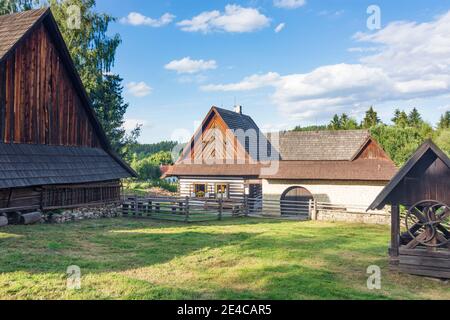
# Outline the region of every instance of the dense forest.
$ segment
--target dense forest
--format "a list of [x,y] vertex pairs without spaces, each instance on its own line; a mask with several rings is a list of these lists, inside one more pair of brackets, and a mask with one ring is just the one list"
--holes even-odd
[[386,124],[381,121],[373,107],[370,107],[365,116],[362,122],[358,123],[358,121],[344,113],[340,115],[336,115],[330,120],[329,125],[300,127],[296,127],[294,131],[342,130],[367,129],[389,155],[397,165],[401,166],[405,163],[416,149],[427,139],[431,139],[445,152],[450,156],[450,111],[446,111],[441,117],[439,122],[434,126],[424,121],[419,111],[415,108],[409,113],[399,109],[395,110],[390,124]]

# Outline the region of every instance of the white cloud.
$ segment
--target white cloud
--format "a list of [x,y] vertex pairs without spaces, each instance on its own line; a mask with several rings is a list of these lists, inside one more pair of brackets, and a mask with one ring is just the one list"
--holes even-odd
[[306,4],[306,0],[274,0],[274,6],[278,7],[279,8],[293,9],[298,8],[305,5]]
[[175,71],[181,74],[190,74],[197,73],[202,71],[215,69],[217,68],[217,64],[215,60],[207,60],[209,61],[201,60],[193,60],[189,57],[185,57],[179,60],[174,60],[165,65],[165,69]]
[[247,91],[256,89],[268,86],[273,85],[280,79],[280,75],[278,73],[270,72],[266,74],[260,75],[259,74],[244,78],[241,82],[228,84],[224,84],[212,85],[213,84],[203,86],[200,88],[204,91]]
[[204,12],[194,17],[190,20],[183,20],[177,24],[183,31],[192,32],[200,32],[207,33],[217,31],[221,31],[233,33],[240,33],[256,31],[268,26],[270,23],[270,19],[261,13],[257,9],[251,8],[245,8],[238,5],[226,5],[224,14],[217,10]]
[[161,27],[170,24],[175,18],[175,16],[169,13],[166,13],[159,18],[158,19],[154,19],[149,17],[147,17],[137,12],[132,12],[126,17],[121,18],[120,21],[123,24],[127,24],[135,26],[140,26]]
[[273,30],[277,33],[278,33],[282,31],[285,27],[285,23],[281,23]]
[[378,47],[352,47],[347,49],[348,52],[355,53],[355,52],[358,53],[373,52],[380,51],[380,48]]
[[284,114],[301,119],[314,117],[320,114],[351,110],[361,106],[386,102],[439,96],[450,93],[450,12],[427,23],[403,22],[394,22],[374,33],[359,33],[354,36],[356,41],[368,43],[373,46],[368,50],[352,50],[365,54],[357,64],[340,64],[323,66],[304,74],[279,75],[273,72],[266,75],[255,75],[247,77],[238,83],[206,85],[202,89],[212,91],[235,91],[252,90],[264,87],[273,88],[272,99]]
[[122,126],[128,133],[135,129],[138,126],[144,127],[148,127],[149,125],[148,121],[139,119],[125,119],[123,126]]
[[126,84],[126,88],[128,92],[132,95],[136,97],[143,97],[147,96],[151,93],[153,89],[148,85],[144,82],[130,82]]

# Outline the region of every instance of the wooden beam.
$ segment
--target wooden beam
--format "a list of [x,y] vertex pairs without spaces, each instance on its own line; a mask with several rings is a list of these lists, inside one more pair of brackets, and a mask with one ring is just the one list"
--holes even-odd
[[398,204],[394,204],[391,208],[392,208],[391,213],[391,247],[390,249],[391,263],[397,265],[399,261],[399,257],[400,235],[400,209]]

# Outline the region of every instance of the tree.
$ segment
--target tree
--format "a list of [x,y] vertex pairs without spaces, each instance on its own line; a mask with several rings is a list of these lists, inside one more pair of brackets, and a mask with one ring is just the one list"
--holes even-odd
[[408,126],[409,124],[408,116],[405,111],[400,111],[400,109],[396,109],[394,113],[394,117],[391,121],[397,126],[404,128]]
[[341,129],[346,130],[351,130],[358,129],[359,127],[357,121],[353,118],[347,116],[344,112],[341,116],[340,122],[341,124]]
[[356,120],[348,116],[347,114],[343,113],[341,116],[335,115],[328,126],[329,131],[330,130],[350,130],[357,129],[359,128],[358,124]]
[[372,105],[367,112],[364,119],[362,125],[362,127],[368,129],[377,125],[381,122],[376,111],[374,109]]
[[97,87],[91,94],[91,98],[95,112],[104,130],[110,141],[112,147],[123,156],[125,144],[127,144],[126,133],[123,127],[124,121],[124,116],[129,105],[125,103],[122,94],[123,91],[122,80],[118,75],[111,75],[107,74],[100,79]]
[[299,125],[294,128],[293,131],[319,131],[328,130],[328,127],[325,125],[315,125],[303,127]]
[[387,126],[387,125],[382,124],[370,129],[371,134],[387,153],[390,157],[398,166],[402,166],[425,139],[416,128],[410,127]]
[[174,163],[172,157],[172,153],[168,151],[161,151],[157,153],[150,156],[149,158],[154,164],[159,165],[171,165]]
[[33,5],[35,5],[40,1],[34,0],[1,0],[0,3],[0,15],[8,14],[22,11],[29,10],[33,8]]
[[450,155],[450,128],[446,128],[448,129],[442,129],[438,131],[434,140],[437,145],[445,152],[446,152],[449,157]]
[[132,163],[132,168],[136,171],[138,175],[140,180],[156,180],[160,178],[161,177],[161,173],[160,166],[154,163],[149,159],[147,158],[142,160]]
[[408,122],[409,126],[418,128],[422,123],[423,122],[422,118],[420,114],[416,108],[413,108],[413,109],[408,116]]
[[340,130],[342,126],[340,117],[336,114],[335,114],[328,127],[329,129],[334,130]]
[[438,128],[441,129],[449,129],[450,127],[450,111],[446,111],[441,117],[439,122],[438,124]]

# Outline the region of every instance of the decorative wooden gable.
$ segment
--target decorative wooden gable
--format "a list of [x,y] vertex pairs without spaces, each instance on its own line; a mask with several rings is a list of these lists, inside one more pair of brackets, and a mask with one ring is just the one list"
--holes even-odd
[[249,154],[245,141],[241,141],[234,133],[233,129],[229,127],[215,107],[212,107],[200,127],[194,135],[190,142],[184,150],[178,162],[178,163],[217,164],[229,164],[252,163],[256,161]]

